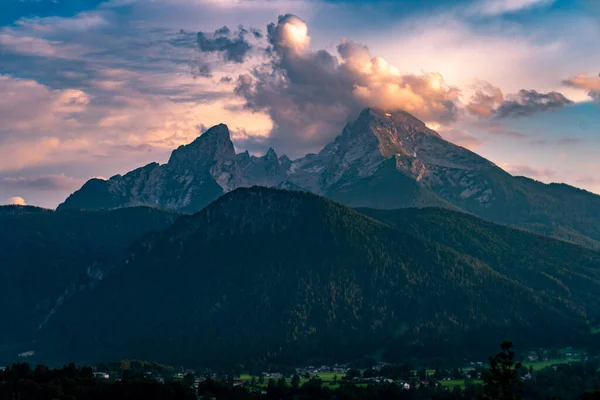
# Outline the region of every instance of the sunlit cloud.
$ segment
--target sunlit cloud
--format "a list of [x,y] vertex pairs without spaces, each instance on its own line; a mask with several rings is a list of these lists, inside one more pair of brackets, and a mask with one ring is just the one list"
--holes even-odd
[[568,86],[580,89],[587,91],[588,95],[593,99],[600,102],[600,76],[589,76],[585,74],[580,74],[568,79],[563,82]]

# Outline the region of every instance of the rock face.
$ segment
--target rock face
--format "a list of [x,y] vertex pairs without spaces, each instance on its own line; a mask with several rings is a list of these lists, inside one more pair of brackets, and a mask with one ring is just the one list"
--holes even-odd
[[[236,155],[226,126],[222,124],[211,128],[193,142],[174,150],[167,164],[163,165],[152,163],[123,175],[112,176],[108,181],[92,179],[60,205],[59,209],[107,209],[142,205],[146,205],[188,212],[198,211],[223,194],[239,187],[262,186],[303,190],[335,197],[348,197],[362,187],[353,187],[360,181],[372,178],[390,169],[410,175],[415,152],[424,147],[423,142],[434,140],[446,144],[437,133],[426,128],[424,124],[409,114],[402,112],[387,114],[374,109],[365,109],[355,123],[347,126],[341,136],[317,154],[309,154],[297,160],[291,160],[285,156],[279,157],[272,148],[262,157],[251,156],[247,151]],[[389,207],[394,208],[416,205],[445,205],[443,201],[410,179],[405,182],[405,186],[413,186],[415,200],[407,201],[392,197],[389,202]],[[352,205],[373,206],[373,202],[367,198],[362,202],[358,193]]]
[[437,206],[467,211],[496,222],[509,224],[554,237],[576,242],[594,248],[600,248],[600,197],[565,185],[547,185],[522,177],[514,177],[475,153],[446,141],[414,116],[402,111],[388,113],[368,107],[355,122],[347,125],[340,136],[318,153],[294,160],[278,155],[272,148],[262,157],[251,156],[247,151],[236,155],[226,126],[222,124],[211,128],[193,142],[175,150],[167,164],[161,165],[154,163],[105,181],[92,179],[60,205],[59,209],[103,209],[147,205],[187,212],[197,212],[223,194],[240,187],[263,186],[308,191],[329,197],[351,206],[390,209],[409,207]]

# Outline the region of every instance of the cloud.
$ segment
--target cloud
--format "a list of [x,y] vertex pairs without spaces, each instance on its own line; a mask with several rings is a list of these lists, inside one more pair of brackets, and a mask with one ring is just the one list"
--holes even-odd
[[[232,128],[244,127],[251,135],[261,136],[272,127],[267,116],[255,115],[245,110],[229,111],[225,106],[242,105],[242,101],[232,94],[230,86],[219,88],[213,82],[193,81],[185,69],[181,74],[144,74],[116,69],[99,69],[92,80],[85,81],[87,91],[72,89],[53,89],[34,80],[0,74],[0,121],[0,172],[12,178],[0,183],[4,186],[51,185],[47,178],[30,183],[31,175],[45,177],[62,173],[79,178],[95,175],[111,176],[117,173],[122,173],[152,161],[165,162],[172,149],[192,141],[198,136],[197,126],[201,123],[211,126],[225,121]],[[118,90],[97,84],[96,80],[115,83]],[[27,192],[28,200],[40,203],[39,199]],[[54,179],[57,194],[62,186]],[[43,201],[42,205],[53,206]],[[22,171],[15,177],[15,171]]]
[[67,176],[63,174],[57,175],[50,175],[34,177],[8,177],[0,178],[0,185],[12,189],[31,189],[47,191],[66,190],[72,190],[80,187],[83,182],[82,180]]
[[97,28],[107,26],[109,23],[104,16],[98,13],[87,12],[83,12],[71,17],[58,17],[54,16],[50,17],[34,17],[22,18],[14,24],[20,27],[29,29],[37,32],[52,33],[59,31],[76,32],[88,31]]
[[600,101],[600,75],[595,77],[584,74],[580,74],[562,82],[565,84],[565,85],[587,91],[589,96],[596,101]]
[[576,180],[577,183],[588,185],[600,185],[600,178],[596,177],[586,176]]
[[20,36],[8,29],[0,30],[0,47],[4,53],[9,53],[36,56],[69,59],[74,59],[80,57],[84,50],[81,46],[71,44],[67,44],[61,41],[42,38],[31,36]]
[[553,111],[557,110],[567,105],[574,103],[559,92],[540,93],[534,90],[527,90],[523,89],[516,94],[507,96],[508,99],[498,108],[497,112],[498,118],[529,116],[540,112]]
[[548,6],[554,3],[557,0],[479,0],[467,9],[467,14],[489,17],[498,16],[503,14],[514,13],[524,10],[536,7]]
[[540,93],[535,90],[528,90],[522,89],[517,93],[504,96],[501,90],[488,82],[481,82],[475,93],[467,105],[467,109],[470,113],[479,117],[494,118],[513,118],[533,115],[542,112],[555,111],[567,105],[573,104],[573,102],[560,93],[554,91],[546,93]]
[[442,137],[446,140],[451,142],[455,144],[466,148],[470,150],[474,150],[484,144],[485,141],[474,136],[467,130],[463,129],[440,129],[439,132]]
[[542,146],[549,145],[561,145],[563,146],[574,145],[582,143],[582,139],[573,137],[567,137],[563,138],[560,138],[555,140],[541,139],[531,140],[530,143],[534,145],[538,145]]
[[[243,63],[253,46],[245,38],[249,31],[240,26],[236,32],[232,32],[227,26],[224,26],[216,30],[213,34],[209,34],[202,32],[198,32],[196,40],[198,48],[201,52],[210,53],[221,53],[224,59],[227,61],[238,63]],[[253,32],[255,38],[257,34]]]
[[44,130],[53,124],[62,123],[69,123],[75,125],[73,118],[87,110],[92,97],[83,91],[76,89],[54,90],[33,80],[16,78],[8,75],[0,75],[0,93],[4,93],[0,98],[0,114],[2,118],[2,126],[0,126],[0,139],[11,131],[16,130],[31,130],[35,129]]
[[24,206],[28,204],[26,202],[22,197],[16,196],[8,199],[8,204],[13,205],[17,205]]
[[394,66],[381,57],[373,57],[367,47],[344,39],[337,47],[336,56],[325,50],[312,50],[307,24],[297,16],[288,14],[279,17],[278,22],[270,24],[267,29],[269,64],[256,66],[250,74],[243,74],[238,77],[235,93],[246,100],[246,108],[258,112],[267,112],[273,122],[272,145],[295,149],[299,154],[306,149],[317,150],[339,133],[347,119],[356,116],[361,109],[367,106],[373,106],[385,109],[403,109],[428,122],[448,122],[457,118],[460,90],[447,85],[439,73],[403,74]]
[[557,140],[558,144],[563,145],[572,145],[581,143],[583,141],[579,138],[569,137],[565,138],[561,138]]
[[504,165],[503,168],[511,174],[517,176],[526,176],[536,178],[551,178],[556,176],[556,171],[546,168],[537,168],[524,165]]

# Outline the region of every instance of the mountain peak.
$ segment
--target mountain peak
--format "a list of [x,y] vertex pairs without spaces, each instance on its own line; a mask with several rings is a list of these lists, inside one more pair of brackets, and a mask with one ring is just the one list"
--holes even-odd
[[198,163],[205,163],[214,159],[231,159],[235,158],[235,151],[230,137],[230,133],[227,125],[221,123],[212,127],[205,132],[188,145],[182,145],[172,152],[169,164],[187,161]]
[[278,157],[275,151],[272,147],[270,147],[264,157],[267,160],[278,160]]
[[438,133],[428,128],[425,123],[413,115],[403,110],[398,109],[387,111],[377,108],[370,107],[363,109],[356,122],[367,122],[378,121],[385,125],[394,125],[398,130],[407,132],[408,133],[422,133],[440,137]]

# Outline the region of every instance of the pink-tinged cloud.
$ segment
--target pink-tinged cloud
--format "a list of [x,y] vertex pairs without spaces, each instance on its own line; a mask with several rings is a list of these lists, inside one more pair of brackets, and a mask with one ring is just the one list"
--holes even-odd
[[[253,114],[249,111],[229,110],[226,106],[241,105],[241,101],[226,89],[217,92],[212,82],[192,84],[193,80],[189,75],[166,75],[157,80],[126,71],[106,70],[99,74],[98,80],[117,82],[121,89],[115,92],[102,85],[89,88],[89,92],[77,89],[52,89],[33,80],[0,75],[0,119],[2,123],[0,130],[0,172],[11,172],[33,167],[62,166],[59,170],[71,172],[73,165],[84,165],[96,174],[110,175],[128,170],[152,161],[164,162],[173,148],[193,141],[199,134],[198,125],[210,126],[226,121],[232,129],[244,128],[248,132],[256,136],[264,135],[271,127],[268,117]],[[174,93],[169,96],[153,95],[137,87],[160,91],[166,88],[181,88],[187,95]],[[102,97],[101,101],[93,101],[98,92]],[[15,180],[14,184],[27,183]]]
[[463,129],[453,129],[440,129],[439,132],[442,137],[446,140],[458,145],[466,148],[472,151],[481,146],[485,143],[485,141],[474,136],[467,130]]
[[312,50],[307,24],[295,15],[279,16],[278,22],[268,26],[270,64],[253,69],[251,74],[241,74],[237,80],[236,93],[246,101],[245,107],[256,112],[266,112],[273,122],[272,140],[274,147],[292,149],[300,155],[307,150],[318,150],[340,132],[348,118],[354,117],[364,107],[373,106],[389,110],[402,109],[412,113],[427,122],[447,122],[455,120],[458,114],[459,89],[446,84],[440,73],[405,74],[381,57],[373,56],[366,46],[344,39],[337,47],[337,55],[325,50]]
[[515,176],[525,176],[533,178],[551,178],[557,175],[556,171],[546,168],[538,168],[525,165],[501,165],[506,171]]
[[589,96],[596,101],[600,101],[600,75],[595,77],[584,74],[580,74],[562,82],[568,86],[580,89],[587,91]]

